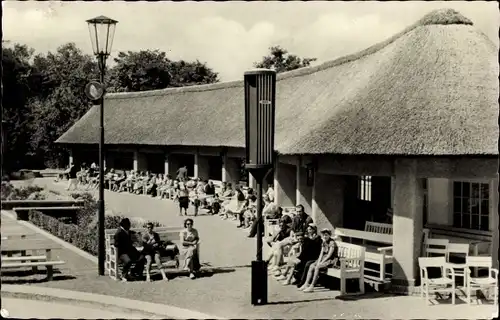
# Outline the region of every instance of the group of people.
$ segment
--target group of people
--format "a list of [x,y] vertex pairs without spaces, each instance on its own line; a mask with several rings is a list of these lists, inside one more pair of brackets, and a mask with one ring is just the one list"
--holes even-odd
[[[270,253],[266,260],[270,274],[285,285],[295,284],[302,292],[313,292],[321,271],[331,267],[338,267],[339,263],[338,256],[338,247],[333,237],[332,230],[328,229],[322,229],[318,235],[318,230],[311,217],[306,214],[302,205],[296,206],[296,213],[293,218],[280,219],[280,230],[272,239],[268,239],[268,243],[271,247]],[[288,255],[285,263],[285,255]]]
[[142,279],[145,266],[146,272],[146,281],[151,281],[150,275],[152,263],[154,261],[162,276],[163,280],[169,280],[161,260],[162,257],[168,257],[173,260],[179,253],[182,260],[180,268],[189,272],[189,278],[195,279],[201,268],[198,251],[200,240],[198,231],[193,227],[194,221],[189,218],[184,221],[184,228],[180,233],[180,239],[181,251],[172,241],[161,241],[159,234],[154,231],[154,227],[152,223],[147,224],[147,229],[142,236],[131,229],[131,224],[128,218],[121,219],[120,226],[114,236],[114,245],[117,251],[118,260],[121,264],[121,280],[125,282],[131,280]]

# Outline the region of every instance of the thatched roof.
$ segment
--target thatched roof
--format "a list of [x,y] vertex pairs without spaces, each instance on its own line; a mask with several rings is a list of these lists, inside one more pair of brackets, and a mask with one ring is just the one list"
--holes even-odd
[[[427,15],[418,22],[389,39],[358,53],[318,65],[280,74],[277,78],[276,121],[276,150],[282,154],[322,154],[435,155],[498,155],[498,122],[499,72],[497,47],[467,19],[454,10],[438,10]],[[244,147],[244,110],[242,81],[133,93],[107,94],[105,104],[106,144],[130,144],[212,146]],[[98,143],[99,106],[94,106],[89,112],[56,141],[59,143]]]

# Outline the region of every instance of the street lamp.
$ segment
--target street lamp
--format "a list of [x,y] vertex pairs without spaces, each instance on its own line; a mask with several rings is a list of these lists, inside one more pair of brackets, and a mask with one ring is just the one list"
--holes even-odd
[[267,267],[265,263],[262,259],[263,234],[262,205],[262,184],[264,179],[271,171],[275,162],[274,151],[275,121],[275,103],[276,81],[276,72],[268,69],[259,69],[250,71],[244,73],[245,113],[246,160],[245,167],[256,180],[257,188],[257,232],[257,251],[256,260],[252,261],[251,294],[251,301],[252,305],[263,305],[267,304]]
[[[93,50],[94,54],[97,58],[100,72],[100,82],[104,90],[105,63],[110,54],[114,36],[115,28],[118,21],[109,18],[104,16],[100,16],[95,18],[87,20]],[[104,126],[104,97],[100,98],[100,125],[99,154],[99,189],[98,212],[98,237],[99,241],[98,250],[98,269],[99,275],[104,275],[105,269],[105,237],[104,222],[105,218],[104,209]]]

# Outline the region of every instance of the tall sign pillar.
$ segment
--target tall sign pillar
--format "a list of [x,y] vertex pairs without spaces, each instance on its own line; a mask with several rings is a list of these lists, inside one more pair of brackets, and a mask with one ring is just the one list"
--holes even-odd
[[257,200],[257,249],[256,260],[252,261],[251,290],[251,301],[252,305],[263,305],[267,304],[267,267],[262,258],[262,251],[264,226],[262,216],[262,185],[265,178],[272,170],[274,163],[275,109],[276,79],[276,75],[275,71],[267,69],[256,69],[256,70],[245,72],[244,77],[245,107],[246,168],[249,172],[256,182]]

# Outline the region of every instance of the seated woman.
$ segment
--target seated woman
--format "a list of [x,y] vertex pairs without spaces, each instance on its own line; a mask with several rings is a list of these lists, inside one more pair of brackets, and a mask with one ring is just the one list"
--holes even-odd
[[156,196],[157,192],[157,179],[155,174],[151,174],[149,181],[147,181],[146,188],[146,194],[148,194],[154,197]]
[[126,178],[120,183],[119,187],[118,192],[122,192],[126,190],[128,191],[129,186],[132,184],[133,176],[134,178],[134,172],[132,171],[128,172],[126,172],[124,176]]
[[229,215],[233,215],[236,219],[236,215],[243,212],[241,211],[245,209],[246,200],[245,202],[245,196],[241,190],[240,188],[236,188],[234,197],[227,203],[223,203],[223,219],[228,219]]
[[248,228],[252,226],[256,219],[256,204],[257,200],[256,196],[252,195],[248,200],[248,205],[243,215],[243,220],[244,228]]
[[115,172],[114,174],[114,169],[110,169],[104,176],[104,184],[106,187],[107,185],[109,190],[112,190],[113,184],[114,183],[113,179]]
[[114,191],[118,191],[121,187],[122,183],[126,180],[126,175],[125,173],[121,174],[115,173],[113,177],[113,185],[111,190]]
[[161,273],[163,280],[169,281],[168,280],[160,258],[162,245],[160,239],[159,235],[154,231],[154,227],[152,223],[147,223],[147,232],[144,234],[142,239],[144,248],[142,252],[146,259],[146,281],[151,281],[150,276],[150,272],[153,258],[157,267]]
[[198,273],[201,267],[199,259],[198,246],[199,248],[199,234],[197,230],[193,227],[194,221],[189,218],[184,221],[184,226],[185,230],[181,231],[180,236],[182,247],[181,253],[182,253],[184,260],[182,269],[188,270],[190,274],[189,276],[192,280],[196,278],[196,273]]
[[305,283],[298,289],[304,292],[313,292],[318,279],[320,270],[326,268],[336,265],[338,262],[338,247],[335,241],[331,238],[332,234],[331,230],[327,229],[323,229],[321,232],[322,244],[321,252],[319,258],[309,266],[307,273],[307,277]]
[[322,241],[321,237],[317,233],[317,227],[313,224],[309,224],[306,230],[306,236],[304,239],[302,246],[302,250],[298,258],[301,261],[296,265],[293,273],[294,279],[293,283],[300,287],[305,283],[309,266],[316,261],[320,254],[321,249]]

